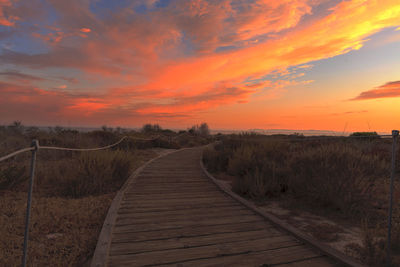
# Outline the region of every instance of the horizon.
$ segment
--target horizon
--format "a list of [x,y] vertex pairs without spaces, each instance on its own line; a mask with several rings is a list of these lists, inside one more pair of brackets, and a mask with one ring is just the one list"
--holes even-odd
[[[352,132],[346,131],[337,131],[326,129],[286,129],[264,128],[266,129],[258,128],[236,129],[223,128],[217,129],[210,128],[210,134],[217,134],[219,133],[224,134],[252,133],[254,133],[265,135],[269,135],[282,134],[286,135],[295,134],[302,134],[306,136],[347,136],[357,131]],[[82,132],[89,131],[100,130],[104,127],[113,130],[119,128],[123,130],[127,130],[140,131],[144,125],[140,126],[134,126],[122,127],[117,125],[81,126],[50,125],[25,125],[20,121],[13,121],[18,122],[22,124],[20,125],[26,128],[32,127],[36,127],[42,130],[48,130],[53,128],[60,127],[64,129],[68,129],[77,130]],[[181,131],[185,131],[198,124],[188,126],[179,128],[174,128],[164,127],[160,125],[161,130],[171,130],[176,132]],[[392,131],[383,132],[370,129],[363,132],[375,132],[380,135],[390,135]],[[6,127],[14,125],[12,122],[7,124],[0,124],[0,126]]]
[[400,5],[398,0],[371,1],[307,0],[279,2],[271,0],[232,0],[216,1],[148,0],[126,1],[87,0],[83,1],[43,0],[22,1],[2,0],[0,6],[0,125],[20,121],[27,125],[63,125],[67,127],[140,127],[147,123],[157,124],[169,129],[183,129],[202,122],[207,122],[211,130],[230,131],[259,130],[320,131],[346,133],[361,131],[387,133],[400,126]]

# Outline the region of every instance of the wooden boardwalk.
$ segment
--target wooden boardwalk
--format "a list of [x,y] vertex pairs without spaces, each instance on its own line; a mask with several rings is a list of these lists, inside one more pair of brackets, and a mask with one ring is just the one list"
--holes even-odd
[[111,231],[111,239],[109,243],[105,260],[108,266],[251,266],[338,266],[339,264],[287,233],[280,230],[262,217],[225,194],[205,175],[200,166],[201,148],[194,148],[177,151],[154,161],[144,167],[131,184],[125,189],[116,214],[115,223]]

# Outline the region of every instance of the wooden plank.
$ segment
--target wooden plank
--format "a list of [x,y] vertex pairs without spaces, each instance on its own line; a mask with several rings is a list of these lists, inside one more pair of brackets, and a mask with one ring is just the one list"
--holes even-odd
[[252,222],[260,222],[264,221],[257,216],[243,216],[245,217],[222,218],[218,218],[210,220],[206,220],[194,222],[185,222],[181,223],[173,222],[165,223],[161,225],[158,223],[145,223],[139,224],[119,225],[115,225],[113,233],[123,232],[140,231],[146,231],[168,229],[177,229],[187,227],[207,226],[212,225],[221,225],[233,223]]
[[277,265],[277,266],[282,267],[301,267],[320,266],[333,266],[331,267],[337,266],[335,267],[343,266],[343,264],[340,264],[331,260],[331,259],[326,256],[320,256],[322,257],[318,257],[304,260],[285,263]]
[[177,238],[200,236],[204,236],[216,234],[242,232],[254,230],[264,230],[268,229],[271,234],[275,233],[277,234],[282,232],[272,227],[272,225],[267,222],[261,221],[253,221],[249,222],[239,223],[234,223],[215,225],[192,226],[174,229],[168,229],[148,231],[140,231],[117,233],[113,232],[112,242],[136,242],[154,240],[161,240],[173,238]]
[[135,221],[127,222],[126,221],[122,222],[117,221],[115,224],[115,230],[124,229],[139,228],[143,230],[148,230],[163,229],[168,228],[179,227],[203,225],[213,225],[231,223],[237,223],[249,221],[262,220],[259,216],[255,215],[244,215],[240,217],[234,216],[219,217],[215,217],[198,219],[199,218],[193,219],[187,218],[187,220],[181,221],[183,220],[161,221],[150,221],[152,220],[145,221],[141,221],[137,223]]
[[143,192],[150,194],[169,193],[173,193],[179,191],[183,191],[187,193],[206,193],[211,191],[209,190],[213,190],[215,189],[205,188],[186,187],[186,188],[164,189],[150,188],[143,189],[141,188],[131,192]]
[[148,212],[163,211],[180,210],[184,210],[202,208],[211,207],[209,208],[220,207],[233,207],[235,206],[240,207],[240,205],[238,204],[233,205],[230,203],[213,203],[211,204],[183,204],[175,207],[167,206],[159,207],[161,206],[153,207],[140,207],[133,205],[127,205],[123,207],[120,207],[119,211],[126,212],[124,211],[135,212]]
[[186,202],[178,199],[167,199],[163,201],[146,201],[136,200],[124,201],[121,203],[121,207],[150,207],[148,208],[155,207],[176,207],[177,209],[180,207],[184,207],[190,205],[210,205],[210,206],[214,204],[225,204],[234,206],[231,200],[225,198],[218,200],[200,199],[189,201]]
[[[155,218],[168,216],[181,215],[185,214],[189,215],[204,214],[212,215],[216,214],[220,214],[221,210],[221,208],[211,208],[207,207],[205,208],[192,209],[182,210],[170,210],[166,211],[148,212],[132,212],[128,211],[122,212],[118,211],[118,215],[122,217],[127,216],[125,217],[140,218]],[[228,211],[232,212],[239,211],[247,211],[248,213],[248,210],[240,206],[235,206],[231,207],[229,206],[223,208],[223,212]]]
[[129,197],[145,199],[147,198],[150,199],[157,199],[178,198],[201,198],[212,197],[218,195],[220,196],[218,197],[229,198],[226,196],[222,195],[217,192],[213,191],[209,191],[211,192],[201,193],[194,193],[190,194],[184,193],[178,193],[174,192],[169,194],[155,194],[151,195],[140,193],[128,193],[124,194],[124,199]]
[[119,207],[124,193],[129,190],[130,186],[140,174],[142,170],[146,168],[146,166],[150,165],[161,158],[167,156],[167,154],[158,157],[150,160],[140,167],[134,171],[121,188],[120,190],[114,198],[111,204],[101,230],[96,246],[91,262],[91,267],[97,267],[104,266],[107,260],[109,253],[109,248],[111,241],[112,232]]
[[[198,267],[213,266],[217,267],[222,266],[238,267],[249,266],[255,266],[259,267],[264,266],[272,266],[278,265],[283,262],[292,261],[299,261],[305,259],[316,258],[321,256],[305,246],[300,245],[298,246],[294,246],[275,249],[267,249],[259,251],[238,254],[204,258],[193,260],[181,261],[172,262],[168,264],[162,264],[158,266],[172,266],[189,267],[194,266]],[[332,266],[329,261],[314,266],[323,267]],[[307,267],[314,267],[312,264]]]
[[160,216],[156,217],[152,216],[148,216],[136,217],[131,215],[119,214],[116,220],[116,225],[138,224],[147,223],[156,223],[162,225],[171,222],[183,222],[181,223],[198,222],[212,220],[218,218],[230,218],[250,216],[254,216],[255,214],[247,210],[242,210],[228,211],[220,210],[219,212],[209,213],[191,213],[171,214],[167,216]]
[[[295,246],[299,246],[299,243],[290,236],[277,236],[279,237],[264,238],[220,244],[188,248],[157,251],[146,252],[144,253],[117,255],[110,255],[109,260],[110,266],[117,264],[135,264],[136,266],[151,265],[165,264],[173,262],[179,262],[197,259],[217,257],[222,257],[226,255],[231,255],[248,253],[266,250],[272,250],[282,248],[286,248]],[[316,252],[308,251],[313,256],[317,256]]]
[[283,233],[271,232],[265,229],[259,230],[241,232],[227,233],[186,237],[177,237],[168,239],[138,242],[118,242],[113,240],[111,246],[110,255],[119,255],[139,253],[161,250],[171,249],[186,248],[221,244],[241,241],[258,239],[267,237],[269,238],[282,237],[282,239],[290,238],[292,240],[294,239]]
[[215,188],[215,191],[217,191],[215,186],[204,180],[202,181],[181,181],[171,182],[166,179],[163,181],[155,181],[153,184],[152,181],[140,181],[139,183],[135,183],[135,184],[138,188],[138,186],[145,188],[154,186],[166,188],[170,187],[191,186],[195,186]]
[[206,196],[202,197],[191,197],[189,196],[185,197],[181,197],[181,198],[177,196],[173,197],[152,197],[149,195],[145,196],[139,197],[138,196],[134,197],[132,196],[123,198],[123,204],[132,204],[140,202],[145,203],[165,203],[163,202],[172,203],[196,203],[199,201],[206,201],[212,203],[216,201],[228,201],[232,202],[230,199],[225,196],[215,195]]

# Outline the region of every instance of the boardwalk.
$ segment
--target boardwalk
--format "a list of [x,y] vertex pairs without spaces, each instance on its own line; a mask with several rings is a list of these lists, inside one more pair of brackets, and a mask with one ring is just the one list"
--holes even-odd
[[125,191],[116,214],[115,224],[112,229],[111,240],[107,253],[106,262],[108,266],[152,266],[156,265],[175,266],[268,266],[272,265],[287,266],[338,266],[332,260],[297,240],[292,236],[279,230],[263,218],[222,192],[218,188],[203,172],[199,164],[201,153],[200,148],[182,150],[157,159],[145,167]]

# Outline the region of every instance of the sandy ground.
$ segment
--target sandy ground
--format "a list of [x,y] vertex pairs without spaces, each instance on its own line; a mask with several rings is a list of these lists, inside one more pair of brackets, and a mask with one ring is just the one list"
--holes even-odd
[[[277,217],[287,223],[298,229],[307,235],[319,241],[352,257],[359,258],[359,256],[356,252],[357,248],[362,247],[362,232],[360,228],[352,226],[346,225],[344,223],[336,222],[330,219],[310,213],[306,211],[284,207],[279,200],[269,200],[262,203],[263,204],[256,203],[259,208]],[[216,175],[216,178],[222,181],[231,188],[231,183],[230,178],[225,175],[221,176]]]

